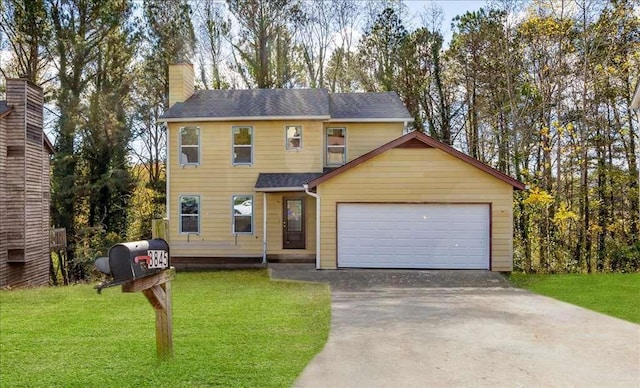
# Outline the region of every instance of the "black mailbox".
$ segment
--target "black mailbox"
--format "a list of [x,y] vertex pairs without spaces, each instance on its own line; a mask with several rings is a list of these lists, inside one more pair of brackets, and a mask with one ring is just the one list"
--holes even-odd
[[111,276],[113,280],[102,283],[95,287],[100,291],[103,288],[115,286],[137,279],[152,275],[166,269],[170,268],[170,262],[169,247],[166,241],[162,239],[151,239],[117,244],[111,247],[107,257],[98,258],[95,262],[95,266],[99,271]]

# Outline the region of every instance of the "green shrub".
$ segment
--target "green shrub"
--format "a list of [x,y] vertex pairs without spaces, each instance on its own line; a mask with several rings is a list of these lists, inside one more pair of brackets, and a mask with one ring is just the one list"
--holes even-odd
[[611,271],[627,273],[640,271],[640,242],[636,242],[634,245],[624,246],[618,246],[613,248],[610,257],[610,265]]
[[70,264],[73,280],[77,281],[88,280],[96,280],[100,275],[94,271],[94,262],[96,258],[106,256],[111,246],[124,241],[122,237],[113,232],[107,232],[101,227],[86,227],[81,229],[77,233],[77,242],[74,248],[74,262]]

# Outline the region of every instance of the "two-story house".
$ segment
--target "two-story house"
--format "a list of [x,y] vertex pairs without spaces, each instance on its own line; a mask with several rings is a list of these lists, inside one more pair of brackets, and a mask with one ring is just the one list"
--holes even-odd
[[47,285],[49,281],[50,197],[50,181],[49,168],[50,156],[53,152],[53,146],[43,132],[43,93],[41,88],[25,79],[6,79],[6,100],[0,101],[0,287],[33,286]]
[[174,262],[184,267],[197,268],[216,259],[240,262],[244,260],[311,259],[319,269],[382,267],[387,268],[479,268],[510,272],[512,264],[512,191],[525,188],[521,183],[421,133],[404,133],[413,119],[396,93],[329,93],[324,89],[194,90],[192,64],[179,64],[170,66],[170,109],[162,116],[168,127],[167,162],[167,213],[169,220],[169,242]]

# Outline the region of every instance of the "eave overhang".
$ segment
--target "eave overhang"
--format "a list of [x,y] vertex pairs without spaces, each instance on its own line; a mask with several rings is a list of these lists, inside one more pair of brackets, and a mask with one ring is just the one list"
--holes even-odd
[[191,117],[169,118],[159,118],[158,121],[161,122],[171,123],[176,122],[223,122],[246,121],[294,121],[317,120],[321,120],[325,121],[331,118],[329,116],[239,116],[235,117]]
[[2,112],[0,112],[0,118],[2,118],[8,116],[13,110],[13,108],[12,107],[8,107],[8,109],[7,109]]
[[415,118],[331,118],[326,120],[328,122],[334,122],[338,123],[342,122],[349,123],[398,123],[413,122]]
[[258,192],[297,192],[304,191],[304,189],[301,185],[300,187],[277,187],[259,188],[255,188],[255,191]]
[[55,153],[54,145],[51,142],[48,137],[44,132],[43,134],[43,143],[45,147],[50,155],[54,155]]

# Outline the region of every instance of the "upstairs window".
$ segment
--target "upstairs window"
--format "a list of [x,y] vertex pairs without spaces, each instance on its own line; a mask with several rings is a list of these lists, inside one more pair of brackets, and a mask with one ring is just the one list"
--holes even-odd
[[302,148],[302,126],[286,126],[286,150],[297,150]]
[[252,160],[253,128],[251,127],[233,127],[233,165],[252,165]]
[[249,195],[237,195],[239,196],[233,196],[232,204],[233,202],[233,234],[253,234],[253,196]]
[[197,127],[182,127],[180,130],[179,149],[180,147],[180,165],[198,165],[200,162],[200,129]]
[[339,166],[346,163],[346,128],[327,128],[326,135],[326,166]]
[[196,234],[200,232],[199,213],[200,215],[200,197],[196,195],[184,195],[179,197],[180,225],[180,233],[194,233]]

